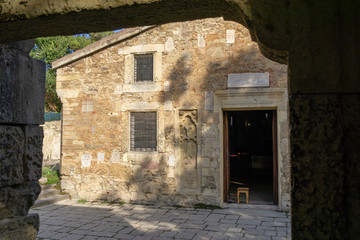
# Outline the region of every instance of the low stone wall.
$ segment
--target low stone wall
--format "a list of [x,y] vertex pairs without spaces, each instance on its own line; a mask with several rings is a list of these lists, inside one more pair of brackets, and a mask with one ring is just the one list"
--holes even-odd
[[44,133],[43,146],[43,157],[44,161],[60,161],[61,138],[61,121],[50,121],[45,123],[43,126]]

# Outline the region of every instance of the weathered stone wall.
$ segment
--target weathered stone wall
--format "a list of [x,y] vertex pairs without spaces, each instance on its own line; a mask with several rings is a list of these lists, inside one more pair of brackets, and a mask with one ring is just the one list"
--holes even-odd
[[43,145],[43,149],[42,147],[44,161],[60,161],[61,138],[61,121],[49,121],[42,125],[44,133]]
[[28,214],[28,210],[34,203],[40,192],[40,186],[37,180],[41,177],[42,157],[42,149],[43,132],[39,124],[43,123],[45,87],[45,67],[43,62],[30,58],[28,54],[33,46],[34,41],[30,40],[28,41],[0,45],[0,219],[1,223],[0,230],[0,239],[35,239],[38,231],[39,223],[39,218],[37,214]]
[[[220,121],[222,113],[214,111],[214,92],[221,90],[226,90],[228,73],[270,72],[270,89],[277,89],[284,93],[284,103],[287,107],[287,71],[286,66],[271,61],[262,56],[256,43],[252,42],[248,30],[236,22],[224,22],[221,18],[217,18],[157,26],[141,34],[79,60],[57,70],[57,91],[63,103],[62,176],[62,188],[75,198],[117,200],[152,203],[161,201],[167,203],[190,204],[201,202],[220,205],[222,201],[222,171]],[[129,115],[131,111],[150,111],[157,111],[158,127],[158,143],[157,152],[130,152],[129,133]],[[155,80],[151,83],[133,83],[133,53],[154,52],[154,70]],[[284,187],[289,195],[289,156],[279,171],[287,173],[282,175]],[[289,208],[289,197],[283,205],[285,210]],[[284,131],[287,138],[288,129],[285,123]],[[288,141],[283,144],[288,151]],[[231,33],[235,33],[235,40],[231,37]],[[271,101],[271,93],[267,100]]]

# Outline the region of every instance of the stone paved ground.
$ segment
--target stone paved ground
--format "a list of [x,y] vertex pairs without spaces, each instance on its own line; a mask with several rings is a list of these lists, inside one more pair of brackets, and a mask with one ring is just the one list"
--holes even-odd
[[80,204],[75,201],[67,200],[56,204],[33,209],[31,210],[40,214],[41,224],[38,239],[105,240],[125,239],[142,240],[154,239],[158,240],[177,239],[208,240],[262,239],[271,240],[290,239],[290,217],[285,213],[272,210],[248,209],[217,209],[213,210],[185,208],[166,207],[125,204],[110,204],[90,203]]

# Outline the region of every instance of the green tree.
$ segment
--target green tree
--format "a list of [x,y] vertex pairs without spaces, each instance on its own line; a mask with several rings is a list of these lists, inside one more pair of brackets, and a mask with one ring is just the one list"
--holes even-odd
[[35,45],[30,54],[31,57],[44,61],[46,65],[46,84],[45,107],[45,111],[50,111],[61,112],[61,103],[56,93],[56,70],[52,68],[51,63],[56,60],[61,58],[66,55],[72,53],[77,50],[81,49],[92,43],[112,34],[114,32],[102,32],[100,33],[93,33],[76,35],[68,36],[61,36],[51,37],[37,38],[35,41]]

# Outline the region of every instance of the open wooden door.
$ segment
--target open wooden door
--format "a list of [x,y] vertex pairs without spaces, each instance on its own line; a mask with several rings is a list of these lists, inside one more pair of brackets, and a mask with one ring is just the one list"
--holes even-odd
[[278,204],[278,170],[277,151],[277,111],[275,110],[273,111],[272,128],[272,135],[273,155],[273,198],[274,204]]
[[229,153],[229,145],[228,126],[228,114],[227,112],[223,112],[223,148],[224,168],[224,173],[223,171],[224,179],[224,185],[223,189],[224,189],[223,193],[224,197],[223,201],[227,203],[229,194],[230,180]]

